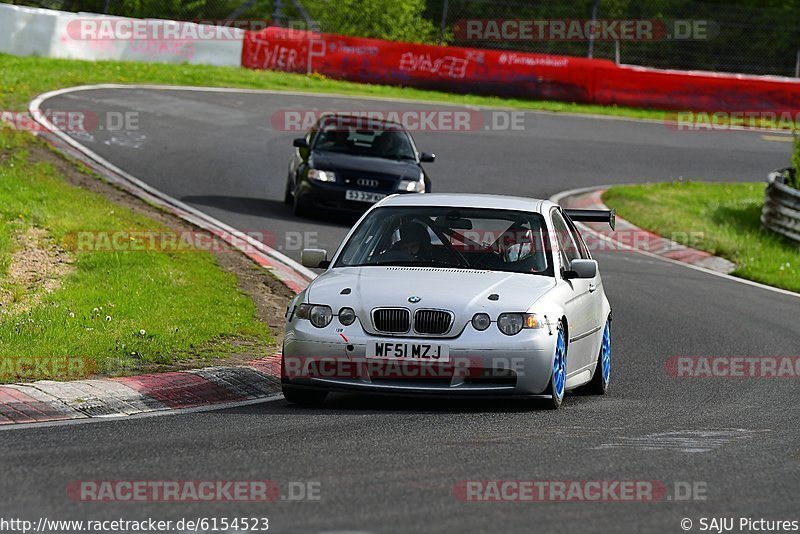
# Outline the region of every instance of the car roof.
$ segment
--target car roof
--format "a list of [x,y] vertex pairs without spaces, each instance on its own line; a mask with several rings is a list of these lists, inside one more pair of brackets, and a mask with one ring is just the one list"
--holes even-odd
[[397,194],[389,196],[380,202],[376,207],[403,206],[471,207],[491,209],[502,209],[542,213],[548,211],[550,207],[555,206],[552,201],[532,198],[500,195],[456,193],[427,193],[425,194]]
[[364,129],[378,129],[375,127],[387,126],[394,130],[403,130],[402,124],[393,121],[364,115],[360,115],[335,113],[323,113],[318,120],[318,127],[323,127],[330,122],[335,122],[343,126],[353,126]]

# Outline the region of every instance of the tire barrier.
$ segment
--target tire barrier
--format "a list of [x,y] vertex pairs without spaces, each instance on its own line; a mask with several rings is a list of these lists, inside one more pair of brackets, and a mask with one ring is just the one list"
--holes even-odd
[[782,235],[800,244],[800,191],[786,184],[795,171],[791,169],[779,169],[769,174],[768,183],[765,194],[765,201],[761,216],[761,221],[764,227],[771,231]]

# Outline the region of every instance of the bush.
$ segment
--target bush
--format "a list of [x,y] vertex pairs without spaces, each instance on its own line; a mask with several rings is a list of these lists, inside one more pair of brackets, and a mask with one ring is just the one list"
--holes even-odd
[[439,31],[432,21],[424,17],[425,4],[423,0],[307,0],[303,2],[313,19],[317,21],[322,31],[344,35],[420,43],[437,43],[439,35]]

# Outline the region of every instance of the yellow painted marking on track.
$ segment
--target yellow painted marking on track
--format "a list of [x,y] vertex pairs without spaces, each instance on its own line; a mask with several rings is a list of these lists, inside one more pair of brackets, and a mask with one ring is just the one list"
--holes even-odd
[[793,138],[791,136],[765,135],[761,135],[761,138],[766,141],[783,142],[791,142]]

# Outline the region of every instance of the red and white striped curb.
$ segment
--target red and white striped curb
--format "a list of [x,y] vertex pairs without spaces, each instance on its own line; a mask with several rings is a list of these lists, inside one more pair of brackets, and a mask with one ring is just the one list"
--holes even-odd
[[[613,250],[633,250],[654,255],[671,260],[696,266],[721,273],[728,274],[736,269],[736,265],[728,260],[687,246],[640,228],[617,215],[615,230],[611,231],[608,226],[598,223],[580,223],[590,229],[594,235],[586,240],[599,238],[607,244],[591,248],[603,248]],[[610,209],[602,202],[602,195],[608,189],[602,188],[583,190],[557,199],[558,203],[565,208],[586,209]]]
[[[65,382],[45,381],[0,386],[0,425],[35,423],[102,417],[112,417],[241,402],[280,395],[280,356],[273,356],[236,367],[217,367],[130,377]],[[282,254],[225,224],[162,193],[121,170],[59,131],[39,114],[36,119],[46,128],[37,135],[66,155],[83,163],[116,186],[220,238],[272,273],[294,292],[301,292],[316,275]],[[64,91],[58,91],[38,97],[30,106],[37,112],[39,104],[47,97]]]
[[145,413],[241,402],[271,397],[280,394],[280,356],[272,356],[235,367],[215,367],[186,371],[107,379],[92,379],[67,382],[41,381],[25,384],[0,385],[0,425],[47,422],[102,417],[130,416]]

